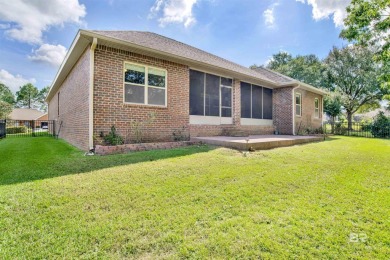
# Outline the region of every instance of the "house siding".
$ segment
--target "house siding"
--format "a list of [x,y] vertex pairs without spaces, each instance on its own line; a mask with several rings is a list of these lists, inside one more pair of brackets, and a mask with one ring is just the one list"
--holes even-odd
[[[139,128],[142,134],[142,142],[157,141],[173,141],[173,131],[180,131],[183,136],[189,136],[189,70],[188,66],[123,50],[98,45],[95,51],[94,86],[93,112],[94,116],[94,127],[95,145],[102,142],[101,134],[107,134],[112,126],[115,126],[118,132],[128,143],[136,141],[134,122],[143,125]],[[123,83],[124,75],[124,62],[126,61],[161,68],[167,70],[167,107],[152,106],[146,105],[124,103],[124,87]],[[145,122],[152,112],[155,114],[155,119],[149,123]]]
[[[295,118],[295,132],[298,134],[305,133],[304,130],[314,130],[320,128],[322,125],[322,113],[323,115],[322,106],[322,96],[306,90],[300,88],[294,89],[294,97],[296,93],[300,93],[302,98],[302,116],[296,116],[295,105],[293,110]],[[315,118],[315,98],[318,98],[319,102],[319,117]],[[294,99],[294,105],[295,103],[295,97]]]
[[[89,118],[88,105],[90,74],[90,55],[89,48],[86,49],[81,56],[58,90],[53,96],[49,102],[48,116],[50,120],[56,120],[55,127],[55,132],[61,138],[73,145],[83,150],[89,150],[88,141]],[[58,93],[60,93],[59,103],[58,102]],[[58,106],[59,108],[59,116],[58,113]]]

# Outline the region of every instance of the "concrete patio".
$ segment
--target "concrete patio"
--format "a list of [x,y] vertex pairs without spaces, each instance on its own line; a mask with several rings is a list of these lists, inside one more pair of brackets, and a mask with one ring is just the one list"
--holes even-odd
[[290,146],[312,142],[316,142],[324,140],[323,136],[304,136],[282,135],[249,135],[251,136],[243,137],[217,136],[209,137],[195,137],[191,138],[191,141],[195,141],[202,142],[207,144],[226,147],[240,150],[244,150],[248,151],[249,149],[262,150],[271,149],[273,148]]

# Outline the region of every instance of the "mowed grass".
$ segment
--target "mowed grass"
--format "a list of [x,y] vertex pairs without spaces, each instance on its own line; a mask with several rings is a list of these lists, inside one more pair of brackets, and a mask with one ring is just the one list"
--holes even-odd
[[223,148],[197,146],[166,151],[155,151],[121,155],[85,157],[83,153],[60,140],[42,137],[36,138],[5,139],[0,141],[0,255],[2,259],[19,258],[168,258],[217,258],[309,259],[388,259],[390,252],[390,140],[343,137],[334,137],[323,142],[251,153],[246,157],[240,152]]

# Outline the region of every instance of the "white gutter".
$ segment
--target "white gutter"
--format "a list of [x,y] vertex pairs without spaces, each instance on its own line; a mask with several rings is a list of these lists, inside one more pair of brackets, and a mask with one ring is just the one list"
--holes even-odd
[[94,91],[93,93],[94,81],[94,52],[97,45],[97,38],[93,38],[93,41],[90,48],[90,69],[89,88],[89,137],[89,150],[93,150],[93,99]]
[[317,94],[323,95],[327,95],[328,93],[325,91],[317,88],[305,83],[298,81],[292,81],[294,82],[284,83],[279,85],[279,87],[292,87],[290,86],[297,87],[301,87],[301,88]]

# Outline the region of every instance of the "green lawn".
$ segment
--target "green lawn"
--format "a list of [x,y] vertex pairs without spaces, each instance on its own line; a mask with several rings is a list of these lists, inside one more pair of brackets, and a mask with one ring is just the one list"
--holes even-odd
[[324,142],[251,153],[246,157],[234,150],[202,146],[163,151],[154,151],[123,155],[84,157],[83,153],[61,141],[46,137],[38,138],[10,138],[0,141],[0,255],[2,259],[19,258],[213,258],[263,258],[281,259],[290,258],[309,259],[388,259],[390,252],[390,140],[343,137],[334,137]]

